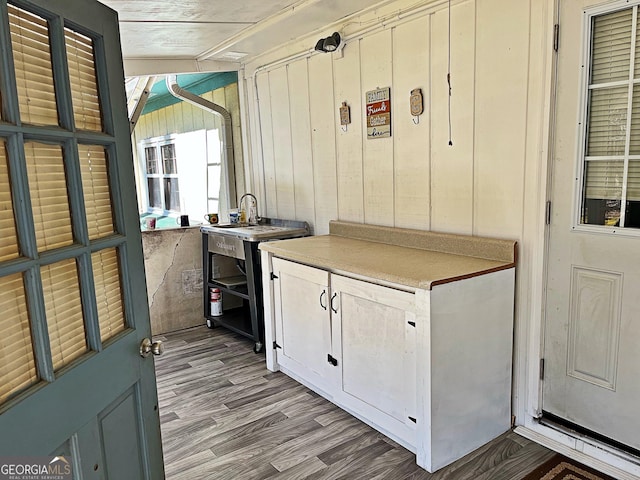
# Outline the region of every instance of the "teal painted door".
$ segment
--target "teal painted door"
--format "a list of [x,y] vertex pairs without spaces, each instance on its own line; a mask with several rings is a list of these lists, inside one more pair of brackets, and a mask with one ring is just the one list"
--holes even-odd
[[117,19],[115,12],[92,0],[0,0],[0,96],[2,109],[0,123],[0,464],[8,457],[64,456],[73,468],[75,479],[155,480],[164,478],[153,358],[140,356],[140,342],[150,336],[150,327]]

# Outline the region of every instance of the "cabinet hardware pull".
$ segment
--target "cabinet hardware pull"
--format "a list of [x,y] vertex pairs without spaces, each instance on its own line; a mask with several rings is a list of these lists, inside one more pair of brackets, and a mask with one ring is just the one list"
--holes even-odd
[[327,359],[328,363],[329,363],[334,366],[337,366],[339,361],[330,354],[328,354]]
[[277,279],[280,277],[276,276],[272,271],[270,274],[270,279],[273,280]]
[[320,293],[319,302],[321,307],[326,311],[327,309],[327,305],[325,304],[323,304],[323,296],[326,296],[326,290],[323,290],[321,294]]
[[408,321],[408,324],[413,327],[417,326],[416,325],[416,323],[412,321]]
[[276,341],[273,341],[273,349],[282,348],[280,345],[278,345]]
[[413,423],[417,423],[417,419],[413,417],[409,416],[409,418],[408,416],[409,420],[413,422]]
[[330,305],[331,309],[334,313],[338,313],[338,310],[336,309],[334,309],[333,304],[334,299],[337,297],[337,293],[334,293],[332,297],[331,298]]

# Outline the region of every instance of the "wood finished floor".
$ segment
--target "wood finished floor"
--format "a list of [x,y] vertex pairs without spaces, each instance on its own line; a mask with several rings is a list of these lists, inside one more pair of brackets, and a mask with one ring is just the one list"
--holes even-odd
[[417,466],[413,454],[282,373],[270,373],[265,366],[264,355],[252,353],[253,342],[222,328],[211,330],[203,326],[153,338],[165,340],[165,354],[155,359],[156,363],[165,466],[167,480],[327,479],[408,480],[519,480],[555,453],[510,432],[434,474],[430,474]]

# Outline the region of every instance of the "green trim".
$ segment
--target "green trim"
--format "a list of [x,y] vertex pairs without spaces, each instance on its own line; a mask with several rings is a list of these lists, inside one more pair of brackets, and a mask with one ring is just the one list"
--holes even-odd
[[[230,84],[237,83],[238,79],[237,71],[208,74],[195,74],[177,75],[177,85],[193,94],[200,95],[224,87]],[[141,114],[144,115],[177,103],[182,101],[174,96],[168,91],[164,78],[154,84],[151,90],[149,98]]]

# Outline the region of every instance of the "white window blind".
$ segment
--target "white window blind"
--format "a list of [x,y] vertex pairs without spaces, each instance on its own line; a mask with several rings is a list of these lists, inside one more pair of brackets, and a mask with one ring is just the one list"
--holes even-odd
[[58,125],[58,119],[51,60],[48,24],[45,20],[24,10],[8,5],[11,37],[21,119],[25,123],[40,125]]
[[593,17],[591,21],[591,41],[586,130],[581,222],[585,223],[621,227],[629,226],[636,227],[637,220],[626,219],[629,203],[640,200],[637,164],[639,159],[633,159],[634,154],[640,156],[640,31],[634,28],[638,6]]
[[621,80],[628,80],[629,75],[632,28],[632,8],[594,18],[592,47],[591,84],[599,84]]
[[633,201],[640,201],[640,160],[631,160],[628,167],[627,186],[627,199]]
[[618,200],[622,198],[622,191],[623,187],[622,182],[624,166],[623,161],[590,161],[587,166],[586,183],[586,194],[587,198],[602,199],[600,198],[614,199]]

